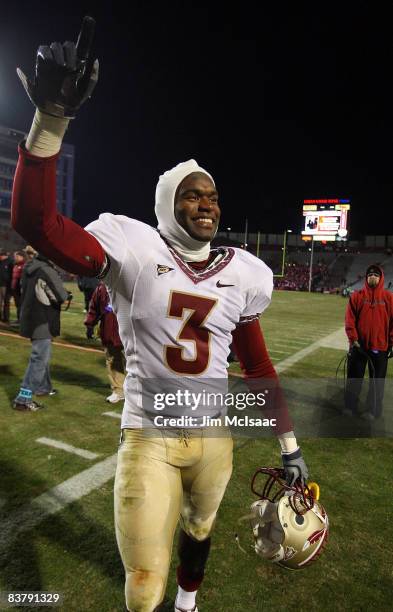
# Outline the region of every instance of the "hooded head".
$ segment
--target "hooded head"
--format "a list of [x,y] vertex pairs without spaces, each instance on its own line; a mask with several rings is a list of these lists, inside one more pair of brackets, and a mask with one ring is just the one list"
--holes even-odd
[[374,289],[377,287],[384,286],[384,276],[382,268],[378,264],[373,264],[368,267],[366,273],[366,283],[369,288]]
[[195,160],[187,160],[161,175],[156,190],[155,212],[158,220],[158,228],[161,234],[179,253],[185,261],[202,261],[208,259],[210,250],[210,242],[214,237],[218,227],[220,212],[218,205],[218,197],[213,178],[208,172],[199,166]]

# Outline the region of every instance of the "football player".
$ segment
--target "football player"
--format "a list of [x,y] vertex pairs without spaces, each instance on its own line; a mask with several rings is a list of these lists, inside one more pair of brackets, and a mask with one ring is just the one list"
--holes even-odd
[[[246,378],[278,380],[267,353],[258,318],[270,303],[272,288],[272,272],[262,261],[240,249],[210,247],[221,217],[218,192],[213,177],[193,160],[184,162],[160,176],[156,191],[157,229],[125,216],[105,213],[85,229],[56,212],[56,162],[67,125],[93,90],[98,78],[98,61],[91,62],[90,52],[95,20],[86,17],[77,44],[68,42],[38,47],[35,76],[31,81],[18,69],[19,76],[36,110],[30,133],[20,148],[13,193],[12,216],[13,227],[31,244],[64,269],[79,275],[101,277],[107,286],[118,322],[127,362],[122,430],[115,484],[115,521],[117,541],[125,570],[125,591],[127,610],[135,612],[153,612],[163,601],[176,526],[180,517],[178,589],[175,605],[176,612],[196,612],[196,593],[202,581],[216,515],[232,471],[232,441],[230,436],[208,436],[203,428],[162,430],[152,438],[142,426],[141,385],[146,379],[187,381],[227,379],[227,358],[232,340]],[[283,462],[288,482],[307,478],[307,469],[294,435],[283,396],[277,387],[276,399],[280,414],[275,431],[281,446]]]

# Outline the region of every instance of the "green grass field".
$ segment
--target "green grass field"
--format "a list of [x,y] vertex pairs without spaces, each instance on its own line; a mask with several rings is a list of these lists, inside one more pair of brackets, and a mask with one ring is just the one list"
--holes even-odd
[[[393,443],[391,431],[391,370],[389,376],[383,425],[369,431],[360,423],[354,437],[354,425],[340,415],[342,393],[334,381],[337,365],[346,350],[326,345],[324,338],[342,328],[346,300],[338,296],[284,292],[275,292],[271,306],[262,317],[262,324],[270,353],[293,397],[290,402],[297,435],[312,476],[321,485],[321,500],[329,514],[331,531],[328,547],[319,561],[303,571],[289,572],[259,559],[251,548],[251,535],[245,523],[238,523],[253,500],[249,480],[257,466],[280,464],[279,444],[272,438],[259,439],[237,438],[235,448],[234,473],[220,509],[205,580],[198,597],[199,612],[304,611],[363,611],[392,609],[393,569],[391,546],[393,541],[392,508]],[[89,341],[84,338],[82,294],[73,286],[75,299],[69,311],[62,314],[62,336],[56,341],[80,346],[80,349],[54,345],[51,369],[53,384],[61,393],[45,401],[46,409],[35,413],[19,413],[11,410],[11,403],[18,389],[29,355],[30,345],[9,328],[0,328],[0,591],[49,591],[63,593],[64,599],[61,609],[67,612],[89,611],[110,612],[123,610],[123,570],[116,546],[113,524],[113,470],[119,435],[119,420],[102,414],[107,411],[120,411],[120,407],[107,404],[104,399],[110,393],[99,340]],[[51,438],[96,454],[95,459],[88,459],[36,442],[41,437]],[[175,592],[175,558],[172,564],[164,610],[172,611]],[[239,534],[244,553],[236,546],[234,532]],[[239,368],[234,364],[231,369],[235,374]]]

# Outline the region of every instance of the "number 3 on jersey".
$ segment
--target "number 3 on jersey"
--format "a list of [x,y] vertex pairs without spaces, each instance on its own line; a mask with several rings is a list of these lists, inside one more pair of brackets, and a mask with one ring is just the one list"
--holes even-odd
[[168,368],[177,374],[196,375],[200,375],[207,369],[210,359],[210,340],[211,332],[204,326],[206,321],[216,304],[218,300],[187,293],[175,291],[171,291],[169,299],[167,317],[174,318],[183,320],[183,324],[176,339],[178,342],[185,341],[194,343],[194,356],[191,358],[184,358],[185,348],[178,345],[168,345],[164,346],[164,360]]

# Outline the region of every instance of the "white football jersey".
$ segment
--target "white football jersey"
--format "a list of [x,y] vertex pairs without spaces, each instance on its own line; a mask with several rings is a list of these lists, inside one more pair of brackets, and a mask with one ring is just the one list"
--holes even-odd
[[227,358],[232,337],[231,333],[239,323],[251,321],[259,316],[270,303],[273,285],[272,272],[262,261],[244,250],[230,247],[212,249],[216,256],[210,265],[202,271],[196,272],[184,262],[155,229],[142,222],[120,215],[104,213],[95,221],[87,226],[86,230],[96,237],[110,259],[110,268],[104,280],[109,292],[112,306],[117,318],[127,364],[127,375],[125,383],[125,402],[121,427],[139,427],[141,420],[141,382],[145,379],[185,378],[227,379]]

